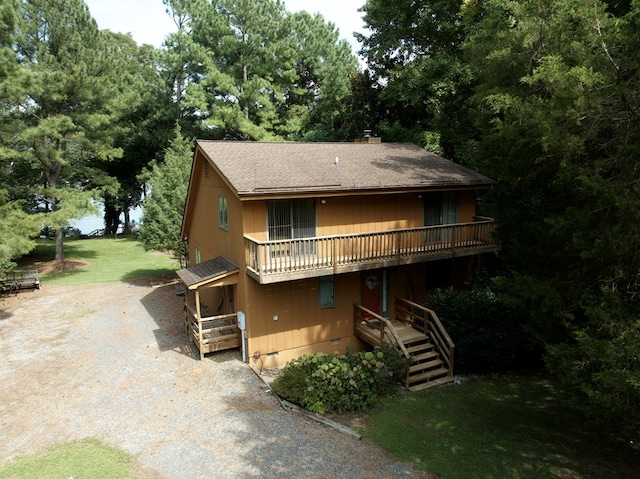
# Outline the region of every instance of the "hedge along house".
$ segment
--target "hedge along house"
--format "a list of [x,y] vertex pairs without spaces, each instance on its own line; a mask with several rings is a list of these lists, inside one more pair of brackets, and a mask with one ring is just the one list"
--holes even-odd
[[[178,273],[188,289],[185,298],[185,325],[203,357],[206,352],[240,346],[245,360],[260,368],[276,367],[307,352],[345,352],[348,346],[358,351],[383,340],[395,344],[404,354],[418,356],[430,365],[413,373],[425,382],[452,377],[453,345],[434,313],[419,306],[430,289],[452,285],[461,287],[468,280],[481,255],[499,250],[493,239],[494,220],[476,216],[476,193],[495,184],[491,179],[413,145],[384,143],[374,138],[352,143],[276,143],[197,140],[182,228],[183,239],[188,242],[189,266]],[[431,345],[423,346],[414,336],[418,333]]]

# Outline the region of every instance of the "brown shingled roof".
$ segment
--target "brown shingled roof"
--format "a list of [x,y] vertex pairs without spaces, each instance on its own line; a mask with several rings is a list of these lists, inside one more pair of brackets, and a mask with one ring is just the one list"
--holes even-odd
[[190,290],[201,285],[209,283],[217,279],[239,270],[239,268],[236,264],[221,256],[178,270],[177,273],[179,277]]
[[236,190],[239,196],[283,192],[305,192],[413,188],[441,186],[470,186],[485,187],[496,183],[489,178],[444,158],[411,144],[386,143],[372,144],[344,143],[300,143],[296,142],[280,143],[225,141],[207,141],[199,140],[197,144]]

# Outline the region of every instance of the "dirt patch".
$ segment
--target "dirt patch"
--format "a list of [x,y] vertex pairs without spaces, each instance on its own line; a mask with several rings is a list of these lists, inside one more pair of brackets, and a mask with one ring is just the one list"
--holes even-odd
[[86,267],[88,263],[80,261],[68,260],[61,261],[51,260],[53,261],[39,262],[31,262],[19,265],[21,269],[37,270],[39,274],[70,272]]

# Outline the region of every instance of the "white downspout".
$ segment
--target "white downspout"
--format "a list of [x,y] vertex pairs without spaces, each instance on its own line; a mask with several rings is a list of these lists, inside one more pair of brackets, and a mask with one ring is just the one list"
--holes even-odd
[[244,312],[238,311],[237,315],[238,321],[238,326],[241,331],[241,337],[242,359],[244,363],[248,363],[247,351],[247,347],[246,340],[247,342],[246,327],[246,317]]

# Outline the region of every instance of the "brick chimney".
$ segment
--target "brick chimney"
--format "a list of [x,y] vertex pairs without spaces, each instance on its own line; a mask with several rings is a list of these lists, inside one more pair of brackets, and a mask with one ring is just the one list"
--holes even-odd
[[366,129],[363,133],[363,137],[354,139],[354,143],[369,144],[380,144],[381,142],[381,138],[379,137],[372,137],[372,133],[371,130]]

